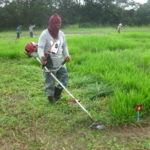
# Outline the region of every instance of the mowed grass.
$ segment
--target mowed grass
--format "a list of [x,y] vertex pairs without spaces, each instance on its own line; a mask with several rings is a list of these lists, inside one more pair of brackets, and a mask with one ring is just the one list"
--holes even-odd
[[[16,40],[15,37],[9,38],[9,34],[12,35],[10,31],[6,38],[1,38],[0,45],[0,60],[1,64],[0,69],[0,76],[1,80],[0,89],[0,111],[1,109],[0,130],[0,149],[19,150],[28,150],[32,149],[49,150],[135,150],[139,149],[144,150],[150,149],[150,112],[150,98],[149,94],[150,88],[149,74],[150,68],[150,56],[149,51],[150,45],[149,41],[150,35],[141,28],[138,33],[136,27],[122,32],[121,34],[117,34],[116,31],[111,31],[107,29],[97,29],[105,32],[106,34],[100,33],[95,35],[95,31],[90,31],[92,35],[78,35],[78,32],[72,31],[77,36],[66,36],[69,50],[72,57],[72,61],[66,64],[67,66],[70,78],[68,87],[67,88],[77,99],[81,100],[81,104],[85,107],[94,118],[103,122],[105,126],[104,130],[100,130],[89,128],[92,122],[86,113],[76,104],[68,105],[71,97],[63,90],[63,98],[54,105],[50,105],[44,92],[44,82],[42,69],[39,63],[33,58],[28,58],[23,52],[27,43],[33,41],[38,43],[38,37],[31,38],[27,37],[22,37]],[[134,110],[137,104],[143,104],[143,110],[140,115],[140,121],[136,123],[136,118],[137,112]]]

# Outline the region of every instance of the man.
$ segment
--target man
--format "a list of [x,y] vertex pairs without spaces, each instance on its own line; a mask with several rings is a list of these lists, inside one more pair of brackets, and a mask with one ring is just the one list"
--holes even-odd
[[[63,32],[60,30],[61,24],[62,23],[61,18],[57,15],[59,14],[55,14],[51,16],[48,23],[48,28],[44,30],[41,34],[39,38],[38,45],[38,52],[40,59],[41,57],[41,62],[44,66],[46,63],[47,68],[50,69],[55,70],[59,68],[64,60],[65,58],[67,63],[68,62],[71,61],[71,57],[69,55],[68,49],[65,36]],[[45,72],[44,70],[45,84],[45,91],[49,101],[51,104],[55,102],[54,101],[55,99],[59,99],[61,98],[61,94],[63,89],[60,84],[57,84],[55,87],[55,79],[51,76],[49,72]],[[62,84],[66,87],[68,83],[68,76],[67,69],[65,65],[63,65],[60,69],[56,71],[52,71],[52,72]],[[47,59],[47,61],[45,61],[45,60],[45,55]]]
[[33,28],[36,26],[34,25],[32,26],[31,24],[29,27],[30,37],[33,37]]
[[118,32],[119,35],[122,27],[122,23],[120,23],[117,28]]
[[17,33],[17,37],[15,38],[20,38],[21,31],[21,27],[23,26],[19,25],[17,28],[16,33]]

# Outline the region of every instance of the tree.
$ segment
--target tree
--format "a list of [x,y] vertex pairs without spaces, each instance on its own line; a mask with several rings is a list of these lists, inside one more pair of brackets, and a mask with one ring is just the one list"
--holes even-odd
[[58,13],[61,18],[63,22],[63,26],[73,24],[85,23],[85,22],[93,24],[109,26],[115,25],[121,22],[130,26],[137,25],[146,25],[150,24],[150,0],[148,0],[146,4],[135,3],[134,0],[0,0],[0,16],[1,20],[0,25],[1,28],[15,27],[21,24],[22,26],[27,28],[31,24],[35,24],[40,27],[47,27],[48,23],[49,17],[55,13]]
[[150,2],[149,1],[145,4],[141,5],[139,9],[138,8],[136,17],[138,18],[137,25],[146,25],[150,24]]

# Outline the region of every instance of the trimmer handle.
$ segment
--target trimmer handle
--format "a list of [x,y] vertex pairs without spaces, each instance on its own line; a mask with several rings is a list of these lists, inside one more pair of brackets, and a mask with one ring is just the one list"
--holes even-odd
[[[47,61],[47,58],[44,56],[40,57],[45,61]],[[67,62],[66,59],[62,62],[62,66],[63,65]]]
[[47,61],[47,58],[44,56],[40,57],[45,61]]
[[62,66],[63,65],[67,62],[66,59],[62,62]]

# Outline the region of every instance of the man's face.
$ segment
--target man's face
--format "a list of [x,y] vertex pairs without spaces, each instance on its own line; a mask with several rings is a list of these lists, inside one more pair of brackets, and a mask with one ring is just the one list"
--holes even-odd
[[58,29],[60,29],[61,28],[61,24],[57,24],[54,26]]

